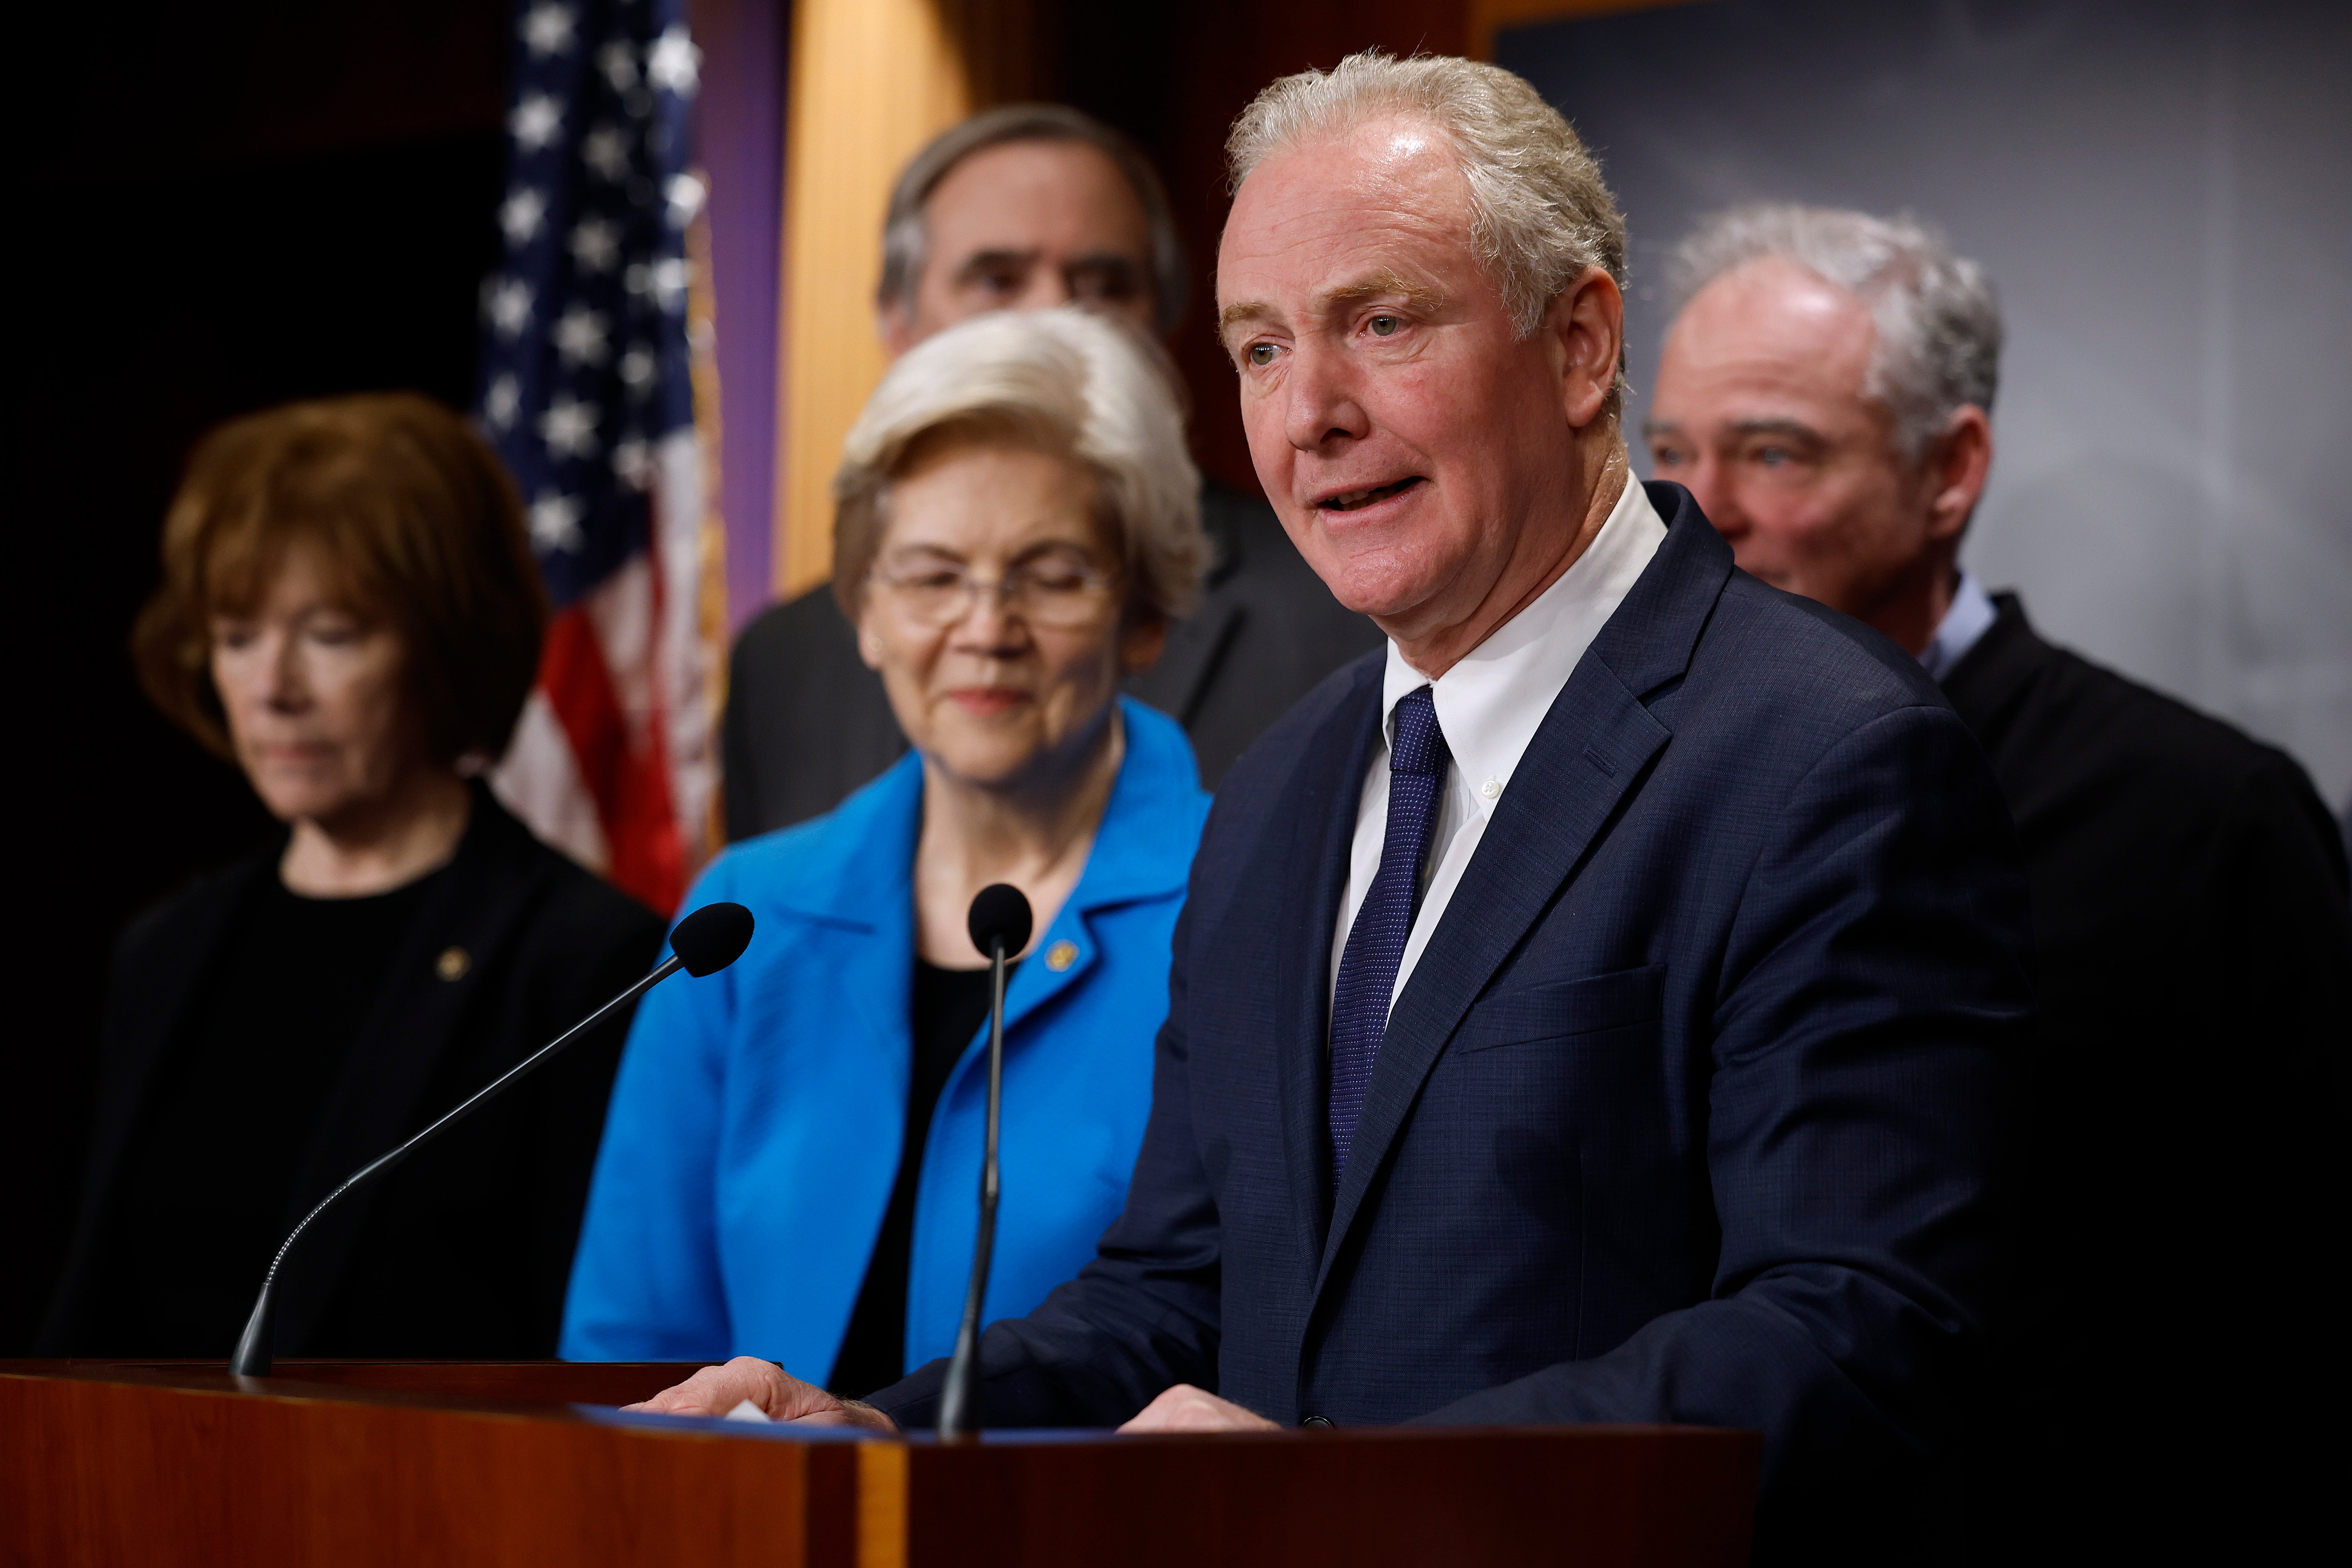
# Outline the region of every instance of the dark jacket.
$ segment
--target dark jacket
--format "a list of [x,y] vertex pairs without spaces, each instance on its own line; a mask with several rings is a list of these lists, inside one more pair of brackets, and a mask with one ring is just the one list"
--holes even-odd
[[[992,1326],[984,1342],[987,1419],[1010,1426],[1117,1423],[1174,1382],[1203,1385],[1282,1423],[1687,1422],[1761,1430],[1766,1443],[1759,1560],[1902,1562],[1924,1547],[1936,1518],[1922,1494],[1953,1431],[1956,1402],[1980,1353],[2010,1079],[2029,1012],[2024,886],[2006,815],[1977,745],[1915,661],[1866,627],[1737,574],[1728,549],[1680,486],[1648,487],[1669,534],[1546,716],[1389,1020],[1342,1181],[1331,1191],[1325,1125],[1328,961],[1365,771],[1376,752],[1383,667],[1370,657],[1329,679],[1236,764],[1210,816],[1178,932],[1151,1116],[1126,1209],[1087,1268],[1030,1317]],[[938,1363],[872,1400],[904,1422],[929,1420],[941,1370]]]
[[[1383,641],[1371,621],[1344,609],[1298,554],[1265,501],[1212,485],[1202,489],[1202,521],[1215,554],[1199,610],[1171,628],[1166,651],[1154,668],[1129,683],[1129,693],[1178,719],[1187,729],[1205,786],[1213,790],[1233,761],[1287,709],[1331,671]],[[822,815],[891,764],[907,748],[877,675],[859,658],[854,630],[825,586],[767,610],[747,626],[733,649],[723,735],[728,835],[736,841]]]
[[2343,1222],[2334,1166],[2345,1119],[2343,1073],[2352,1041],[2352,910],[2335,825],[2301,768],[2283,752],[2041,639],[2013,595],[1997,595],[1998,619],[1945,680],[1946,694],[1982,743],[2011,809],[2028,868],[2039,989],[2034,1151],[2023,1219],[2015,1331],[2004,1351],[2011,1404],[1992,1452],[2015,1465],[1990,1490],[2000,1506],[1988,1554],[2054,1563],[2188,1553],[2271,1560],[2255,1533],[2280,1522],[2319,1446],[2293,1437],[2306,1413],[2333,1407],[2342,1367],[2340,1311],[2329,1306]]
[[[456,1358],[541,1357],[554,1353],[566,1279],[626,1016],[615,1016],[313,1227],[289,1258],[277,1292],[277,1354]],[[344,1178],[597,1007],[648,969],[661,947],[662,923],[648,910],[538,840],[477,783],[470,820],[454,858],[418,919],[319,1126],[288,1131],[308,1144],[284,1218],[286,1230]],[[172,898],[134,923],[117,945],[104,1019],[98,1106],[76,1237],[43,1331],[41,1354],[122,1353],[86,1337],[113,1184],[147,1100],[203,1000],[206,973],[250,899],[275,873],[283,840]],[[468,959],[457,979],[443,956],[455,947]]]

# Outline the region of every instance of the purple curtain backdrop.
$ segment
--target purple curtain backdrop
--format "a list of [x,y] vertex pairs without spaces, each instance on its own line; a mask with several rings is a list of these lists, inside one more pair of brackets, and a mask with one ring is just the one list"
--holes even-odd
[[777,364],[783,127],[791,9],[789,0],[689,0],[689,23],[703,55],[698,135],[701,163],[709,181],[718,366],[721,402],[721,504],[726,528],[727,602],[730,636],[771,601],[777,386]]

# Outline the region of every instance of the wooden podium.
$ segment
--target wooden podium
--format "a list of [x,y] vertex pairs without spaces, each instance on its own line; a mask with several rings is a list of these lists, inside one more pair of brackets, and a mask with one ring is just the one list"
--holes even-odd
[[1692,1427],[1402,1428],[1171,1437],[1008,1431],[966,1444],[624,1413],[613,1407],[676,1383],[699,1363],[279,1362],[277,1375],[238,1385],[219,1363],[0,1362],[0,1563],[189,1565],[650,1564],[853,1568],[1220,1564],[1576,1564],[1582,1568],[1726,1568],[1746,1563],[1760,1446],[1757,1435]]

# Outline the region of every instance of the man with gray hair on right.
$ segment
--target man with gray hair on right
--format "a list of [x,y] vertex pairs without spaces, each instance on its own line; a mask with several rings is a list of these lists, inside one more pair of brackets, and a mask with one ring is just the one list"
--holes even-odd
[[2040,993],[2033,1133],[1990,1469],[1979,1478],[1981,1547],[2002,1562],[2126,1560],[2223,1546],[2237,1560],[2284,1558],[2260,1544],[2324,1493],[2295,1478],[2318,1454],[2282,1449],[2337,1354],[2323,1294],[2336,1220],[2326,1166],[2352,1025],[2352,926],[2342,845],[2302,768],[2282,752],[2041,638],[2015,594],[1989,595],[1958,558],[1990,465],[2001,319],[1983,271],[1916,224],[1841,211],[1768,205],[1722,214],[1681,244],[1674,284],[1680,309],[1664,347],[1645,435],[1658,477],[1686,485],[1748,572],[1869,623],[1916,657],[1984,747],[2009,803],[2027,863]]

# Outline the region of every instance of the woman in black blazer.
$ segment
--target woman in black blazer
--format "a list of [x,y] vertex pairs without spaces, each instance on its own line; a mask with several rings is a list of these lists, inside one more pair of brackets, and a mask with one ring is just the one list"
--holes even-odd
[[[341,1178],[438,1115],[643,973],[660,949],[656,916],[539,841],[471,773],[503,749],[531,684],[548,614],[514,492],[488,447],[452,413],[404,394],[292,405],[226,426],[200,446],[165,526],[165,581],[133,638],[143,683],[167,714],[238,764],[288,831],[268,850],[201,881],[138,921],[119,943],[107,1002],[98,1113],[74,1246],[42,1334],[45,1354],[225,1356],[280,1238]],[[502,1358],[552,1354],[569,1265],[625,1019],[617,1018],[312,1228],[281,1276],[275,1323],[278,1355]]]

